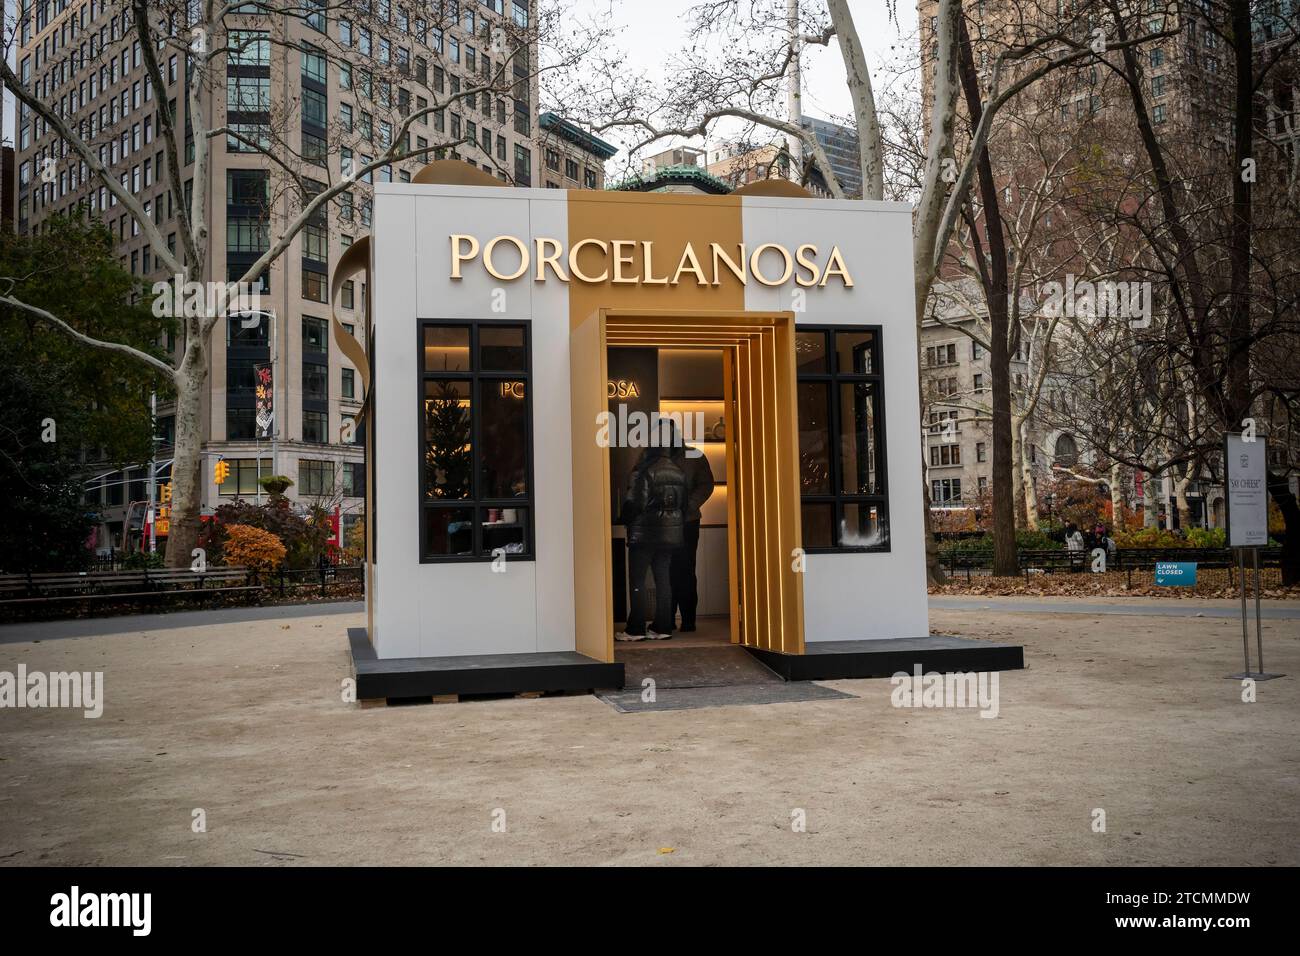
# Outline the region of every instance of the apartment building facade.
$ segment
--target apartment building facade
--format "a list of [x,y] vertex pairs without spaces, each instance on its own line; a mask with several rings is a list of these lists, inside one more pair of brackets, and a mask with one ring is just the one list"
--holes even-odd
[[[487,0],[405,5],[389,0],[357,0],[349,5],[299,0],[235,8],[214,41],[229,47],[211,89],[200,93],[206,128],[230,130],[212,139],[207,187],[208,279],[235,282],[268,249],[313,193],[345,178],[388,150],[407,116],[446,103],[410,124],[401,160],[364,175],[303,230],[260,277],[259,304],[267,316],[222,318],[213,333],[204,408],[203,515],[237,499],[256,500],[265,495],[258,478],[284,474],[295,482],[286,494],[300,508],[316,503],[341,515],[341,541],[362,513],[364,489],[363,447],[354,420],[365,397],[356,371],[330,339],[331,307],[337,304],[349,333],[360,331],[366,292],[361,280],[344,284],[338,304],[329,302],[329,277],[341,254],[371,227],[371,184],[407,180],[431,158],[461,159],[514,186],[539,185],[541,165],[535,42],[506,56],[505,36],[527,36],[537,0]],[[183,204],[171,194],[158,105],[165,97],[186,133],[181,180],[192,189],[194,152],[188,115],[186,51],[168,43],[157,48],[165,90],[156,90],[147,74],[129,3],[102,0],[22,0],[16,66],[22,82],[84,134],[103,162],[135,194],[173,248]],[[167,280],[138,224],[32,110],[19,104],[16,126],[17,229],[37,232],[48,217],[83,210],[104,220],[118,236],[122,264],[146,284]],[[140,545],[149,463],[102,470],[92,465],[85,503],[102,515],[98,547],[133,550]],[[159,481],[165,485],[173,430],[170,408],[160,402],[157,414]],[[258,392],[273,396],[270,427]],[[226,479],[218,485],[216,462],[225,461]],[[184,342],[167,342],[174,355]]]
[[[989,352],[981,343],[987,337],[987,316],[968,307],[980,294],[972,281],[938,282],[920,332],[924,458],[925,475],[933,509],[952,512],[952,531],[985,514],[991,506],[992,463],[991,374]],[[1041,414],[1026,418],[1024,455],[1034,487],[1047,494],[1054,465],[1072,469],[1084,462],[1087,453],[1075,435],[1049,422],[1052,416]],[[1011,359],[1013,404],[1022,409],[1035,386],[1041,355],[1034,354],[1034,346],[1027,336]],[[1040,391],[1043,409],[1053,409],[1060,403],[1067,384],[1048,375]]]
[[543,112],[539,118],[539,148],[542,168],[540,184],[547,188],[554,188],[603,190],[605,186],[605,162],[617,153],[618,148],[552,112]]

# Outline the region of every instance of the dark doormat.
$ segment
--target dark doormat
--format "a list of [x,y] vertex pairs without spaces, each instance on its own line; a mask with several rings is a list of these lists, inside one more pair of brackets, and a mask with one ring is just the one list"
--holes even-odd
[[597,696],[621,713],[680,710],[726,706],[784,703],[816,700],[849,699],[855,696],[810,682],[774,683],[700,686],[676,688],[656,687],[653,702],[642,700],[643,691],[639,689],[616,692],[598,692]]
[[652,678],[659,689],[726,685],[784,683],[782,678],[742,647],[728,643],[708,645],[674,645],[670,643],[615,644],[615,661],[624,664],[625,686],[641,688],[645,678]]
[[[714,645],[672,646],[664,644],[616,646],[616,660],[625,666],[625,690],[598,692],[597,696],[622,713],[724,706],[851,698],[848,694],[808,682],[788,683],[742,647],[728,643]],[[653,702],[642,699],[647,690],[646,679],[653,680]]]

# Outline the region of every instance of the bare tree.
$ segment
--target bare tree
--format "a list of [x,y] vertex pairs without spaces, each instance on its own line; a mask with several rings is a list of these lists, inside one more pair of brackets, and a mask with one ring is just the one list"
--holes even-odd
[[[411,81],[418,62],[432,60],[453,7],[436,1],[395,4],[365,0],[265,0],[256,4],[210,0],[111,0],[104,4],[104,29],[95,28],[72,53],[71,76],[103,75],[105,82],[120,82],[129,62],[142,66],[146,97],[157,98],[157,133],[165,145],[165,171],[172,201],[179,205],[174,243],[164,235],[157,209],[148,211],[109,148],[131,122],[119,121],[116,108],[101,121],[89,97],[51,95],[41,76],[19,76],[7,61],[0,64],[0,79],[33,118],[38,138],[49,137],[40,154],[43,169],[55,169],[88,198],[98,186],[146,238],[154,262],[167,274],[202,283],[210,277],[213,148],[222,142],[261,156],[285,202],[266,202],[270,241],[237,282],[255,284],[308,226],[326,217],[332,204],[365,189],[372,175],[397,163],[480,146],[460,131],[442,128],[441,119],[448,107],[502,101],[521,85],[532,88],[547,71],[562,76],[600,41],[599,33],[575,32],[568,12],[553,4],[526,23],[484,17],[483,53],[470,78],[444,89],[423,76],[424,89],[416,103],[393,92]],[[226,121],[227,107],[243,94],[232,79],[246,54],[269,45],[294,56],[316,56],[361,84],[381,133],[373,154],[333,173],[323,144],[306,140],[296,148],[287,134],[276,135],[269,120],[254,131]],[[0,298],[90,347],[132,356],[170,380],[175,392],[175,455],[172,468],[173,516],[167,556],[170,565],[184,567],[198,538],[201,492],[202,398],[208,373],[212,332],[225,313],[180,316],[183,336],[171,364],[120,343],[98,341],[76,331],[61,318],[23,302],[20,282]],[[437,133],[423,145],[411,145],[412,126],[434,118]],[[283,122],[295,117],[303,104],[291,103],[280,112]],[[36,192],[53,202],[53,188],[47,180]],[[403,36],[397,45],[386,38],[396,30]],[[271,106],[258,101],[255,108],[269,114]]]

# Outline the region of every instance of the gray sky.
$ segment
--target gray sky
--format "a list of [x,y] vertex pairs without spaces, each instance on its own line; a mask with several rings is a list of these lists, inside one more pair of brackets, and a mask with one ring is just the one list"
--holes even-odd
[[[613,0],[615,23],[624,28],[619,45],[628,52],[634,63],[653,73],[664,56],[681,49],[686,35],[686,14],[699,0]],[[918,24],[915,3],[903,0],[898,3],[898,27],[889,22],[885,0],[850,0],[850,5],[861,41],[874,71],[892,55],[891,46],[899,44],[901,31],[904,38],[913,35]],[[830,47],[809,47],[805,54],[805,112],[812,115],[847,114],[851,112],[838,45],[832,41]],[[603,0],[575,0],[575,8],[603,9]]]
[[[654,74],[662,61],[682,47],[686,30],[686,13],[698,0],[612,0],[615,22],[623,28],[618,44],[628,52],[633,64]],[[874,71],[892,56],[891,46],[899,44],[900,30],[903,37],[910,37],[915,33],[917,16],[915,2],[900,0],[897,5],[898,27],[889,22],[885,0],[849,0],[860,37]],[[811,47],[805,54],[804,112],[815,116],[846,115],[851,113],[838,46],[833,43],[827,48]],[[6,92],[4,138],[13,142],[13,103],[11,95]],[[575,9],[603,10],[608,0],[571,0]],[[12,12],[14,0],[4,0],[6,10]]]
[[[653,76],[661,76],[662,62],[683,47],[688,27],[687,13],[700,0],[612,0],[615,24],[623,29],[616,44],[628,53],[631,64]],[[917,25],[917,10],[913,0],[899,0],[897,5],[898,25],[890,22],[885,0],[850,0],[849,5],[873,74],[895,55],[893,47],[911,46]],[[851,115],[852,109],[844,79],[843,66],[838,44],[833,41],[828,47],[809,47],[804,54],[803,110],[805,114],[821,117]],[[575,0],[574,7],[600,10],[605,8],[607,0]]]

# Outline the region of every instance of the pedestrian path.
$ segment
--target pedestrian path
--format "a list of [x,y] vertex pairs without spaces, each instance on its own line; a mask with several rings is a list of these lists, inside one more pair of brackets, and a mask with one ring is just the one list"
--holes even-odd
[[[1054,600],[1050,598],[1031,599],[987,597],[963,597],[948,595],[933,595],[928,598],[931,610],[955,610],[966,611],[993,610],[998,612],[1177,617],[1240,618],[1240,603],[1222,601],[1210,602],[1192,599],[1178,599],[1154,603],[1130,603],[1130,599],[1118,598],[1112,603],[1090,603]],[[1283,603],[1264,601],[1261,608],[1261,618],[1272,620],[1300,620],[1300,605],[1289,602]],[[1254,615],[1254,602],[1252,598],[1248,603],[1248,613]]]
[[0,644],[156,631],[197,626],[232,624],[266,620],[287,619],[364,612],[364,601],[344,601],[286,605],[228,608],[164,613],[7,624],[0,626]]

